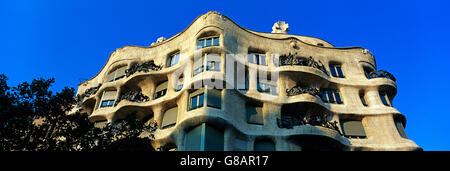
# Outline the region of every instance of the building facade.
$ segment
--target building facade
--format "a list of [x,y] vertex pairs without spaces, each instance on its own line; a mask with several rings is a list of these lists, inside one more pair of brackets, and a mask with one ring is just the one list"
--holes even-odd
[[78,86],[76,110],[89,115],[90,121],[97,123],[114,122],[132,114],[157,127],[152,133],[155,137],[153,147],[169,150],[209,151],[207,150],[244,151],[262,150],[293,151],[324,150],[348,151],[367,150],[421,150],[414,142],[408,139],[404,129],[406,122],[405,116],[391,105],[397,90],[394,76],[388,72],[377,69],[374,56],[366,49],[359,47],[350,47],[340,48],[318,38],[287,34],[289,27],[286,22],[278,22],[274,24],[272,33],[257,32],[240,27],[229,18],[216,12],[209,12],[198,17],[183,31],[167,39],[160,38],[148,47],[126,46],[113,52],[99,73],[94,77]]

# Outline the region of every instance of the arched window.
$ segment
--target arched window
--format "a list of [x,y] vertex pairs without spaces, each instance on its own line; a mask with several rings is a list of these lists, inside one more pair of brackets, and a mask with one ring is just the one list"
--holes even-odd
[[392,106],[391,102],[388,95],[388,92],[384,90],[379,90],[379,95],[382,102],[385,106]]
[[117,94],[117,91],[115,90],[111,90],[113,91],[103,91],[103,92],[100,103],[99,108],[103,108],[115,106],[114,105]]
[[342,65],[337,63],[331,63],[329,66],[331,74],[334,77],[341,78],[345,78],[345,77],[342,70]]
[[366,66],[363,67],[363,68],[365,76],[367,77],[365,78],[371,79],[372,78],[371,73],[376,70],[373,69],[373,68]]
[[174,65],[178,64],[180,57],[180,53],[178,52],[174,53],[173,53],[167,57],[166,67],[170,67]]
[[359,96],[362,104],[363,104],[363,106],[367,107],[368,105],[366,101],[365,94],[364,90],[360,90],[359,92]]
[[125,77],[125,71],[127,68],[127,66],[123,66],[119,68],[118,68],[111,72],[107,75],[106,81],[109,82],[115,81]]
[[178,106],[171,108],[165,111],[162,122],[161,127],[163,129],[171,127],[176,125],[177,118],[178,112]]
[[212,46],[220,46],[220,40],[218,35],[214,36],[210,36],[199,38],[197,41],[197,48],[199,49]]
[[168,81],[164,81],[164,82],[158,84],[156,88],[155,89],[154,99],[157,99],[163,96],[167,93]]

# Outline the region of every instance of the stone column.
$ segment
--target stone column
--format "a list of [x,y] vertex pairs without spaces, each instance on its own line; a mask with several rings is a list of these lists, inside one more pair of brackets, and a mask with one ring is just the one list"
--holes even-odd
[[235,139],[234,130],[230,127],[226,127],[224,133],[224,151],[233,151],[234,143],[234,137]]

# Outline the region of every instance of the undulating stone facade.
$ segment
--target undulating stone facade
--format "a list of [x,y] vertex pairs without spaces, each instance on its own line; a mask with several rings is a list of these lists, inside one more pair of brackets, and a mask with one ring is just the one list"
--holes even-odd
[[394,76],[386,71],[377,69],[374,56],[366,49],[359,47],[350,47],[340,48],[318,38],[288,34],[289,26],[286,22],[276,22],[272,28],[272,34],[254,31],[240,27],[229,18],[216,12],[209,12],[198,17],[183,31],[167,39],[162,36],[148,47],[126,46],[112,53],[103,67],[95,77],[80,84],[78,88],[76,110],[88,114],[91,121],[97,123],[114,122],[130,114],[135,114],[149,124],[156,125],[154,147],[166,150],[223,150],[228,151],[241,150],[245,151],[260,150],[294,151],[323,150],[421,150],[416,144],[407,138],[404,128],[406,121],[405,116],[391,106],[397,90]]

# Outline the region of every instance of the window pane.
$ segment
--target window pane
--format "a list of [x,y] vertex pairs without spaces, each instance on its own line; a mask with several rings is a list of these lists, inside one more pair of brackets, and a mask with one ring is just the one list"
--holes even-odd
[[220,71],[220,62],[215,62],[214,65],[214,71]]
[[258,64],[260,64],[260,59],[258,54],[255,54],[255,60],[256,64],[260,65]]
[[335,66],[334,65],[330,65],[330,71],[333,77],[337,77],[336,70]]
[[197,96],[195,96],[191,98],[191,104],[190,109],[196,109],[197,107]]
[[338,72],[338,76],[341,78],[344,78],[343,72],[342,71],[341,66],[336,66],[337,72]]
[[183,84],[178,84],[180,85],[177,85],[176,91],[180,91],[183,87]]
[[219,37],[215,37],[213,41],[213,46],[219,46]]
[[208,47],[212,45],[212,40],[213,39],[210,38],[206,39],[206,43],[205,47]]
[[108,101],[102,101],[100,108],[101,107],[106,107],[108,105]]
[[186,133],[185,138],[185,143],[184,141],[185,146],[185,150],[188,151],[199,151],[201,150],[202,128],[204,126],[200,125],[199,125]]
[[213,89],[209,89],[207,90],[208,92],[207,101],[207,105],[212,107],[221,108],[221,91],[219,90]]
[[203,72],[203,66],[200,67],[194,70],[194,76],[202,72]]
[[210,126],[207,124],[203,124],[205,125],[204,140],[204,150],[207,151],[223,151],[224,149],[224,135],[223,131],[220,130]]
[[368,106],[368,105],[363,94],[360,94],[360,98],[362,103],[364,106]]
[[386,98],[386,93],[381,91],[379,92],[380,96],[380,97],[384,105],[389,106],[388,102]]
[[327,91],[325,90],[321,90],[320,92],[320,96],[323,102],[326,103],[328,102],[327,97],[326,93],[327,95]]
[[338,104],[342,104],[343,102],[341,100],[340,95],[338,91],[335,91],[335,95],[336,101]]
[[196,107],[203,107],[204,99],[204,94],[200,94],[199,96],[198,94],[198,106]]
[[206,66],[206,70],[209,71],[209,70],[213,70],[213,68],[214,62],[212,61],[208,61]]
[[251,63],[255,63],[254,60],[254,54],[248,54],[248,62]]
[[266,65],[266,60],[265,55],[261,55],[260,57],[260,61],[261,65],[262,65],[266,66],[267,64]]
[[270,86],[271,92],[271,94],[276,95],[278,95],[277,90],[277,86]]
[[203,40],[198,40],[198,45],[196,45],[200,48],[203,48],[204,46],[204,40],[202,39]]
[[179,61],[180,54],[178,52],[175,56],[175,60],[174,64],[177,64]]
[[335,101],[333,95],[333,91],[332,90],[328,90],[327,92],[328,96],[328,99],[330,103],[335,103]]
[[366,137],[365,131],[361,121],[349,120],[345,121],[344,119],[341,123],[342,123],[343,131],[346,137],[347,136],[354,136],[363,138]]

